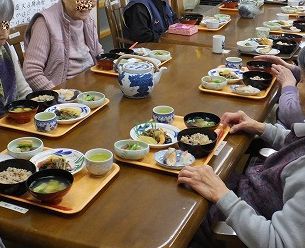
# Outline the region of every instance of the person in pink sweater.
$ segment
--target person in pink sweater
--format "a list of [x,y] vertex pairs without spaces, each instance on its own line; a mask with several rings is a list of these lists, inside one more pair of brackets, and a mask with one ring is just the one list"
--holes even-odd
[[96,6],[96,0],[58,0],[60,1],[47,9],[35,15],[30,22],[25,37],[25,58],[23,66],[24,75],[33,90],[40,90],[51,89],[60,84],[86,70],[96,63],[96,56],[103,52],[102,47],[98,39],[96,26],[93,19],[89,15],[91,10]]

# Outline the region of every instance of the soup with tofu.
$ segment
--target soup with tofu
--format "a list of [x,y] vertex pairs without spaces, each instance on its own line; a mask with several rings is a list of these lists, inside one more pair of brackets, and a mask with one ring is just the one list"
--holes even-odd
[[65,179],[61,177],[45,177],[38,179],[30,184],[29,188],[34,192],[36,193],[45,194],[55,193],[63,190],[69,187],[70,185],[70,183]]

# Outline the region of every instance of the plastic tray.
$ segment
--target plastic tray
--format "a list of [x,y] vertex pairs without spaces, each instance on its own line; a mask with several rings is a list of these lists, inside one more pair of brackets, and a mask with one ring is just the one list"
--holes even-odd
[[[150,149],[150,151],[143,159],[139,160],[129,160],[123,159],[115,155],[116,160],[130,164],[142,167],[149,169],[166,172],[177,175],[179,172],[179,170],[173,170],[165,168],[162,167],[158,165],[154,158],[154,153],[160,150],[158,149]],[[198,166],[207,165],[213,156],[215,151],[221,142],[222,142],[229,132],[230,128],[228,127],[224,128],[220,125],[220,135],[219,135],[217,143],[214,149],[209,155],[205,157],[200,159],[196,159],[194,163],[192,166]],[[184,123],[183,117],[181,116],[175,116],[174,121],[172,124],[182,130],[186,128],[187,128]]]

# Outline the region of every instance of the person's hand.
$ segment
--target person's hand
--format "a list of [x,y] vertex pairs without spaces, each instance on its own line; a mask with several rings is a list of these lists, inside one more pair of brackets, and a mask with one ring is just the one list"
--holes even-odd
[[293,70],[294,66],[294,65],[288,63],[282,59],[276,56],[272,55],[258,55],[260,56],[256,56],[255,55],[254,60],[257,60],[266,61],[276,65],[281,65],[289,69],[289,70]]
[[215,203],[225,195],[229,190],[221,179],[216,175],[211,167],[207,165],[199,166],[194,167],[188,166],[184,167],[180,172],[178,176],[178,183],[184,183],[190,186],[203,197],[212,202]]
[[283,87],[290,86],[295,86],[296,84],[297,83],[295,78],[290,69],[287,68],[281,65],[277,65],[273,64],[271,70],[272,75],[276,77],[277,78],[277,82]]
[[228,112],[224,113],[222,117],[221,118],[221,123],[223,124],[231,127],[230,133],[235,133],[239,131],[243,131],[254,134],[261,134],[263,133],[265,128],[265,124],[254,120],[248,116],[242,111],[237,111],[239,112],[232,113]]

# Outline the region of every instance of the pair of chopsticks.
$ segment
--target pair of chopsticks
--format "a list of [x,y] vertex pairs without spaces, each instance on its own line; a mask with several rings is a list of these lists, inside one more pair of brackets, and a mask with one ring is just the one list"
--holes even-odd
[[138,43],[139,42],[135,42],[134,44],[129,47],[129,49],[133,49]]

